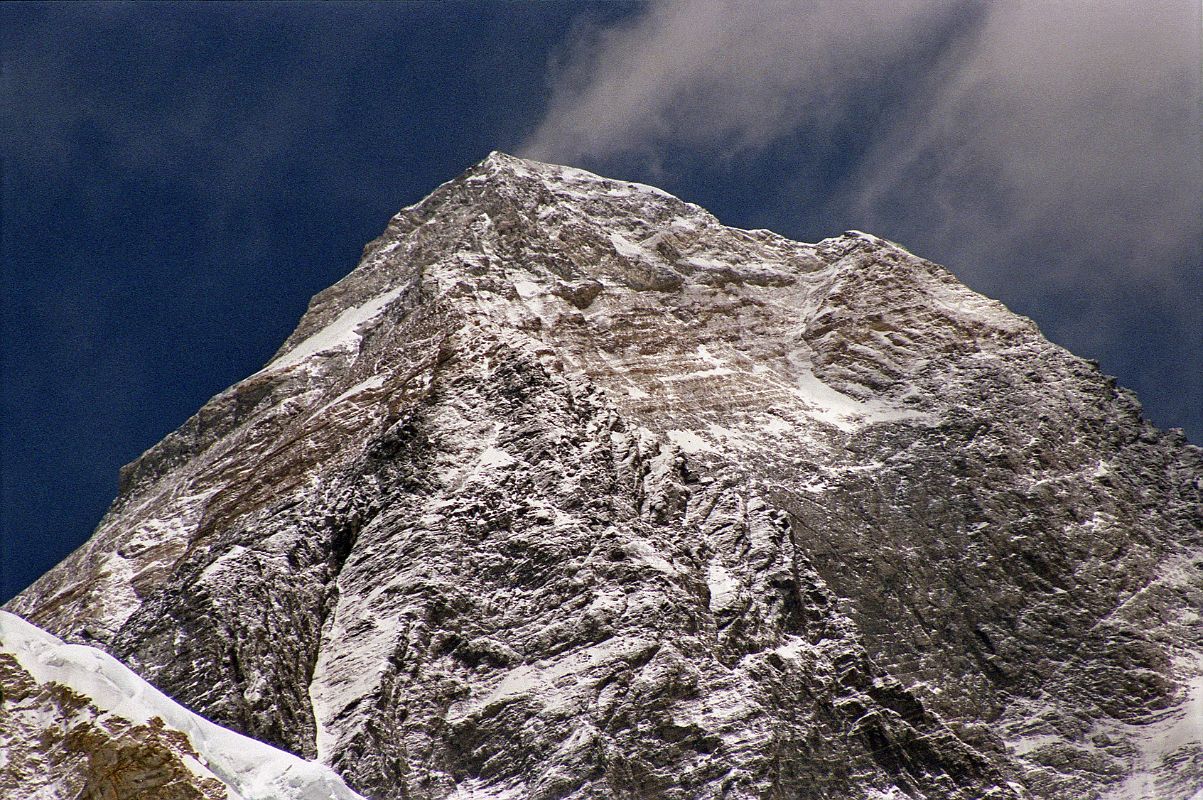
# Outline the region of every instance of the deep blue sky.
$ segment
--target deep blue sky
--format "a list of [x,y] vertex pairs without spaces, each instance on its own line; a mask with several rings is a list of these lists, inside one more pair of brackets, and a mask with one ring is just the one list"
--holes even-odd
[[[294,326],[310,296],[345,274],[391,215],[496,148],[539,155],[659,185],[742,227],[767,227],[810,241],[856,226],[896,239],[1037,320],[1051,338],[1093,358],[1139,392],[1152,419],[1203,441],[1199,281],[1203,237],[1179,236],[1193,212],[1178,183],[1144,164],[1149,196],[1186,209],[1161,231],[1148,232],[1156,258],[1146,258],[1141,234],[1093,245],[1098,212],[1027,214],[1033,192],[1052,210],[1064,207],[1049,183],[1088,199],[1130,184],[1090,160],[1054,175],[1038,163],[1036,184],[1004,171],[985,150],[968,152],[933,135],[902,162],[885,157],[900,150],[896,132],[947,110],[964,119],[965,84],[997,90],[999,65],[989,55],[1021,21],[988,19],[978,4],[955,4],[909,31],[909,18],[880,20],[891,31],[908,30],[904,46],[881,39],[869,50],[852,43],[874,37],[872,19],[850,33],[805,13],[807,4],[772,7],[791,23],[759,19],[769,4],[753,4],[746,20],[708,22],[685,0],[653,8],[622,3],[436,4],[69,4],[0,6],[3,54],[3,257],[2,602],[86,539],[115,493],[117,470],[186,419],[209,397],[262,366]],[[766,72],[741,59],[741,41],[722,41],[723,56],[696,50],[708,23],[744,36],[749,51],[788,63],[800,49],[784,38],[775,52],[758,24],[776,35],[825,36],[813,45],[841,58]],[[1007,168],[1028,151],[1003,139]],[[1112,200],[1109,207],[1148,206],[1141,196]],[[1188,184],[1200,153],[1186,145]],[[726,97],[706,97],[705,86],[728,87]],[[1143,218],[1106,224],[1148,227]],[[1023,68],[1013,80],[1040,82]],[[1198,126],[1190,115],[1167,123]]]

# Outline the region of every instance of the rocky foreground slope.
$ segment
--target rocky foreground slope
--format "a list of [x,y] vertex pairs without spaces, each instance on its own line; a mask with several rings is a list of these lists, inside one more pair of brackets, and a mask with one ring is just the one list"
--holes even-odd
[[223,393],[123,472],[121,493],[91,540],[7,607],[68,641],[103,647],[179,702],[221,724],[330,767],[367,798],[1189,798],[1203,790],[1203,458],[1199,449],[1143,421],[1137,400],[1090,364],[1047,342],[1033,325],[896,245],[856,231],[811,245],[723,226],[705,211],[653,188],[495,154],[394,217],[351,274],[319,295],[271,364]]

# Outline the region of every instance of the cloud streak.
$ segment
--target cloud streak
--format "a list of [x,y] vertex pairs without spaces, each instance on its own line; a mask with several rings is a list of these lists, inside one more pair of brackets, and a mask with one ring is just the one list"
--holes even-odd
[[1199,117],[1199,26],[1182,5],[1154,4],[1133,15],[1130,6],[1114,3],[1070,4],[994,3],[963,58],[945,73],[919,107],[909,106],[893,128],[883,134],[859,167],[850,206],[871,219],[933,226],[943,242],[967,241],[951,250],[959,255],[979,257],[1009,249],[1013,240],[1058,241],[1060,275],[1037,274],[1038,265],[1029,265],[1029,278],[1055,282],[1061,277],[1076,280],[1085,269],[1100,283],[1117,285],[1132,273],[1167,290],[1203,231]]
[[528,157],[568,161],[609,158],[629,154],[651,156],[657,148],[670,144],[748,150],[763,148],[804,122],[836,118],[868,80],[883,77],[892,63],[909,51],[925,29],[931,30],[960,9],[945,0],[911,0],[887,4],[849,0],[803,3],[757,2],[723,3],[706,0],[670,0],[653,4],[636,22],[608,28],[589,28],[580,34],[553,71],[553,98],[543,119],[521,150]]

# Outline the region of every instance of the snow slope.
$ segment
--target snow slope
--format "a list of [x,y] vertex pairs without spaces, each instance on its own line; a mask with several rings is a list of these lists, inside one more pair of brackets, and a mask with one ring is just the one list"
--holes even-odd
[[191,712],[164,695],[111,656],[93,647],[67,644],[9,612],[0,612],[0,654],[10,655],[39,684],[58,684],[85,698],[104,716],[118,717],[138,725],[151,725],[156,718],[168,729],[184,734],[198,758],[189,765],[199,777],[214,778],[229,788],[231,800],[363,800],[328,768],[308,762],[215,724]]

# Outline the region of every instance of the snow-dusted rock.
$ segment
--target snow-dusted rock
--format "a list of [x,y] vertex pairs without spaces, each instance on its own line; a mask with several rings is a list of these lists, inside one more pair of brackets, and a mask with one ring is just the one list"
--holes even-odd
[[1142,420],[1136,400],[1090,364],[1047,342],[1031,322],[962,286],[945,270],[877,237],[855,231],[811,245],[723,226],[705,211],[653,188],[495,154],[395,217],[352,273],[316,297],[297,329],[266,368],[226,391],[123,472],[122,492],[90,542],[10,604],[11,608],[62,637],[104,647],[175,698],[220,723],[329,765],[367,798],[808,797],[1191,797],[1203,788],[1203,720],[1199,720],[1203,593],[1200,450]]

